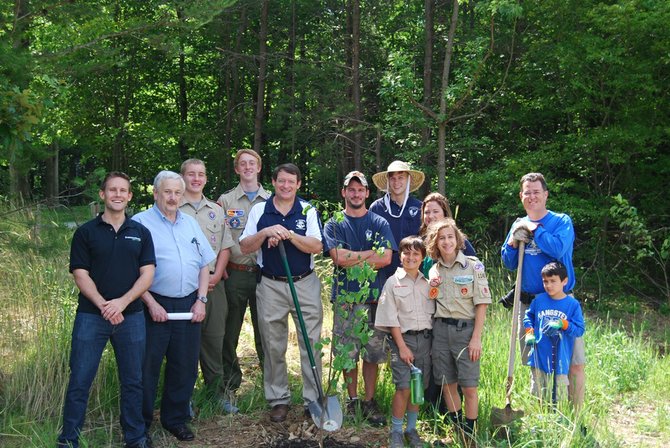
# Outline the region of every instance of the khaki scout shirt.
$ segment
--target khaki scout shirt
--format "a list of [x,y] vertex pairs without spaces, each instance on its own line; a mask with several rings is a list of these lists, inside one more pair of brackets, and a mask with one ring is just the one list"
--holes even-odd
[[435,317],[471,320],[475,318],[475,307],[479,304],[491,304],[491,295],[484,266],[476,257],[466,256],[460,250],[452,266],[448,266],[440,259],[431,268],[429,274],[430,280],[440,276],[442,282],[439,287]]
[[[205,236],[206,236],[213,250],[218,257],[220,250],[231,248],[234,244],[230,233],[225,227],[223,209],[216,203],[203,196],[199,204],[197,209],[183,197],[179,207],[181,211],[195,219],[198,223]],[[209,264],[210,272],[214,272],[216,264],[216,259]]]
[[251,266],[256,265],[256,252],[245,255],[241,253],[239,243],[239,238],[244,230],[248,218],[248,214],[253,205],[265,201],[270,197],[270,193],[268,192],[259,184],[259,189],[257,194],[253,201],[249,201],[249,199],[239,183],[235,188],[223,194],[219,197],[218,202],[223,208],[225,215],[225,224],[232,236],[234,244],[231,248],[230,262]]
[[411,330],[418,331],[432,328],[432,320],[435,309],[435,301],[429,299],[429,283],[420,271],[416,280],[411,279],[402,268],[398,268],[393,276],[387,280],[382,291],[378,304],[375,323],[375,328],[381,331],[390,332],[390,327],[399,327],[402,334]]

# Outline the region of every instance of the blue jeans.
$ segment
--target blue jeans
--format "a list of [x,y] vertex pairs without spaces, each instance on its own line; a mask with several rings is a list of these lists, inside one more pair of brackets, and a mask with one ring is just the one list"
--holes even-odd
[[103,351],[109,339],[114,349],[120,384],[120,421],[126,444],[140,443],[145,437],[145,427],[142,415],[142,367],[145,351],[146,334],[144,313],[141,311],[124,316],[124,321],[118,325],[113,325],[97,314],[77,312],[72,335],[72,340],[70,360],[70,377],[63,410],[63,428],[58,440],[59,446],[67,446],[78,447],[78,438],[84,423],[90,389],[98,368]]

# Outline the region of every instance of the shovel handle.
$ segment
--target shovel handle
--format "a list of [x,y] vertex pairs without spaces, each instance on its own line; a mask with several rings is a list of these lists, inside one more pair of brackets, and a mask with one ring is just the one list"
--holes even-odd
[[296,290],[294,284],[285,248],[282,240],[280,240],[278,246],[283,265],[287,275],[287,279],[296,311],[296,312],[306,348],[310,364],[311,370],[312,370],[320,401],[323,402],[325,398],[322,387],[321,380],[318,376],[315,359],[302,313]]
[[518,331],[520,312],[520,302],[522,275],[525,247],[525,242],[520,240],[518,248],[518,263],[516,277],[513,307],[511,331],[510,336],[510,343],[507,374],[506,395],[506,401],[509,406],[511,403],[511,395],[513,384],[513,376],[518,335]]

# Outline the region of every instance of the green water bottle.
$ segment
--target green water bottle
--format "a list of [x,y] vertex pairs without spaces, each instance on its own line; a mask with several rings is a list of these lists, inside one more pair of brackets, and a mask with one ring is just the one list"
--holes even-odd
[[424,392],[423,375],[421,370],[410,363],[410,372],[411,374],[410,385],[411,403],[414,405],[420,405],[424,403]]

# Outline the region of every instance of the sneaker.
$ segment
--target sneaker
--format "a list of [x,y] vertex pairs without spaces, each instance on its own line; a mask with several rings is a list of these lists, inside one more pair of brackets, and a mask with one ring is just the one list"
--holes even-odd
[[374,399],[368,401],[363,401],[360,403],[363,414],[364,417],[369,424],[373,426],[384,426],[386,423],[386,416],[382,413]]
[[230,414],[234,415],[239,413],[239,408],[232,404],[232,402],[228,399],[222,399],[221,402],[221,407],[224,413],[226,414]]
[[415,448],[422,448],[424,445],[424,441],[420,437],[416,429],[411,429],[411,430],[404,432],[404,436],[407,443],[410,447]]
[[400,432],[391,432],[390,437],[390,441],[389,448],[404,448],[405,446],[405,442],[403,434]]

